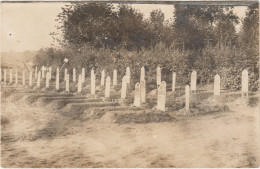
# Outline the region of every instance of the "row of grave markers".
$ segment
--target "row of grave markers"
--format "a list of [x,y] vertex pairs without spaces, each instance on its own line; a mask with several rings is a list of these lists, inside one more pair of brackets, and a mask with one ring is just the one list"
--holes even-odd
[[[146,102],[146,88],[145,73],[145,69],[143,66],[141,69],[140,82],[135,84],[134,99],[134,106],[139,107],[141,106],[141,104]],[[166,82],[161,80],[161,69],[159,66],[157,69],[157,80],[158,92],[157,109],[165,112],[166,96]],[[185,109],[189,110],[190,91],[192,92],[196,92],[197,75],[196,71],[192,71],[191,76],[191,86],[187,85],[185,88]],[[37,66],[35,69],[35,79],[37,79],[37,87],[40,88],[41,79],[44,78],[46,79],[46,88],[49,88],[50,81],[52,77],[51,76],[52,68],[47,69],[44,67],[42,67],[42,70],[37,73]],[[130,73],[130,69],[128,66],[126,70],[126,75],[122,78],[121,93],[121,99],[126,99],[127,91],[127,86],[130,82],[131,77]],[[105,97],[108,98],[110,97],[111,79],[108,75],[105,80],[105,70],[102,70],[101,75],[101,85],[105,87]],[[242,74],[242,97],[248,96],[248,71],[243,69]],[[220,77],[217,73],[214,78],[214,95],[219,96],[220,94]],[[85,80],[85,69],[83,68],[81,73],[78,77],[78,92],[82,92],[82,84]],[[94,96],[96,87],[96,76],[93,69],[91,71],[91,94]],[[69,92],[69,82],[70,76],[67,69],[64,70],[65,90],[67,92]],[[58,67],[56,70],[56,90],[59,90],[59,73],[60,71]],[[117,86],[117,70],[113,70],[113,86]],[[172,91],[175,91],[176,74],[175,71],[172,75]],[[32,72],[29,72],[29,86],[32,86],[32,81],[33,77]],[[25,70],[23,70],[22,75],[22,84],[25,85]],[[73,82],[76,82],[76,70],[74,67],[73,72]],[[15,84],[18,84],[18,74],[16,69],[15,72]],[[11,68],[10,71],[10,78],[9,82],[12,83],[13,78],[12,77],[13,73]],[[4,69],[4,82],[7,82],[6,77],[7,73],[6,69]],[[1,67],[0,70],[2,75]],[[45,75],[46,69],[47,71]]]

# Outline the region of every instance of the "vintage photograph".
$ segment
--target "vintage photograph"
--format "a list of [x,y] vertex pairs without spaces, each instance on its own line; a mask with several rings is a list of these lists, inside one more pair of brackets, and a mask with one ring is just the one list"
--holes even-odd
[[1,20],[1,75],[1,167],[6,168],[259,168],[260,155],[259,80],[259,1],[186,1],[171,1],[62,1],[4,1],[0,2]]

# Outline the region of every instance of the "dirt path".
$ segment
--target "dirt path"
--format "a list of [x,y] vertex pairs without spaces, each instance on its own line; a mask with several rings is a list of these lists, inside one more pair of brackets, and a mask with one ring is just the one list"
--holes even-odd
[[52,111],[47,111],[43,108],[31,107],[27,105],[18,105],[14,103],[2,103],[2,167],[259,167],[259,139],[258,135],[259,127],[259,110],[258,106],[252,107],[244,107],[231,112],[219,113],[170,122],[141,124],[120,124],[110,123],[101,119],[84,121],[76,120],[72,120],[58,112]]

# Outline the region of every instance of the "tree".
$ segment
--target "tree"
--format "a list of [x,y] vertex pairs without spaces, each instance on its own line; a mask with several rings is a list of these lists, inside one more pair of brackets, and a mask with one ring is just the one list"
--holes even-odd
[[90,43],[96,47],[105,47],[109,46],[111,47],[116,46],[118,42],[116,37],[117,33],[116,24],[117,15],[112,4],[104,3],[95,3],[92,2],[88,3],[73,3],[70,5],[68,5],[64,8],[62,8],[62,12],[58,15],[58,20],[63,25],[57,28],[62,30],[64,41],[64,45],[68,45],[72,44],[80,47],[87,43]]

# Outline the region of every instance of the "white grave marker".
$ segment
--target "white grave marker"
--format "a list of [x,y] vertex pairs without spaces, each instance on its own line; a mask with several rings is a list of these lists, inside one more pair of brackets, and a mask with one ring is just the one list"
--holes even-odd
[[242,73],[242,97],[243,97],[245,93],[248,97],[248,71],[247,70],[243,70]]
[[59,90],[59,68],[57,68],[56,71],[56,90]]
[[46,75],[46,88],[49,88],[49,84],[50,76],[50,72],[47,72]]
[[185,90],[185,110],[188,111],[189,110],[190,96],[190,90],[189,85],[186,85]]
[[175,71],[172,75],[172,91],[175,91],[175,87],[176,79],[176,74]]
[[49,67],[49,80],[53,79],[52,78],[52,67]]
[[140,84],[138,83],[137,82],[135,86],[134,99],[134,106],[136,107],[140,107],[141,105],[141,97]]
[[163,81],[158,88],[158,95],[157,106],[157,110],[165,111],[166,99],[166,83],[167,82]]
[[215,75],[214,80],[214,95],[215,95],[219,96],[220,94],[220,77],[217,73],[217,75]]
[[146,101],[146,81],[145,80],[141,80],[140,83],[140,91],[141,103],[145,103]]
[[68,71],[66,67],[64,70],[64,81],[66,81],[66,77],[68,73]]
[[37,88],[40,88],[41,76],[41,71],[39,71],[37,77]]
[[110,96],[110,82],[111,80],[109,76],[106,78],[105,92],[105,98],[109,98]]
[[38,70],[37,69],[37,65],[35,68],[35,79],[37,79]]
[[78,77],[78,92],[80,93],[82,90],[82,78],[80,74]]
[[66,92],[69,92],[69,74],[67,74],[66,79]]
[[127,86],[127,76],[124,76],[122,80],[122,84],[121,93],[121,99],[125,99],[126,98]]
[[12,69],[10,69],[10,73],[9,77],[10,79],[9,80],[11,84],[12,82]]
[[76,82],[76,70],[77,69],[73,68],[73,82]]
[[197,79],[197,75],[196,71],[192,71],[191,76],[191,91],[197,92],[196,91],[196,87]]
[[105,70],[102,70],[101,75],[101,85],[104,86],[105,84],[104,80],[105,82]]
[[158,65],[157,70],[157,85],[158,87],[161,83],[161,69]]
[[145,81],[145,68],[143,66],[141,69],[140,82],[143,81]]
[[113,86],[117,86],[117,70],[114,70],[113,73]]
[[[95,93],[95,78],[96,78],[93,70],[91,70],[91,94],[94,95]],[[93,72],[93,73],[92,74],[92,72]]]

